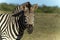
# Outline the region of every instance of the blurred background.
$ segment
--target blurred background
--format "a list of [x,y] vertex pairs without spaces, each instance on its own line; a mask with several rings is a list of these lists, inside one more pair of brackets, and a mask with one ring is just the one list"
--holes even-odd
[[35,3],[36,4],[38,5],[38,9],[36,10],[35,11],[35,21],[34,32],[31,34],[29,34],[25,31],[23,38],[20,40],[60,40],[60,0],[0,0],[0,13],[12,13],[12,11],[18,6],[16,5],[20,5],[26,2],[30,2],[32,5],[32,7]]
[[60,13],[60,0],[11,0],[13,1],[9,0],[0,0],[0,10],[3,11],[10,11],[14,10],[14,9],[17,5],[21,5],[21,4],[29,1],[32,5],[34,4],[38,4],[38,9],[34,12],[41,13]]

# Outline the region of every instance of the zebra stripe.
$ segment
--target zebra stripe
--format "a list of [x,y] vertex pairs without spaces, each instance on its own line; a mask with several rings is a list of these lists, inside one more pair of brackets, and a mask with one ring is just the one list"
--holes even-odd
[[[8,14],[2,14],[0,15],[0,27],[1,29],[0,30],[1,30],[1,34],[0,35],[1,35],[3,40],[7,39],[7,40],[9,39],[12,40],[17,38],[17,35],[18,35],[18,26],[16,26],[16,22],[15,22],[15,19],[11,17],[11,15]],[[13,21],[12,19],[14,19]],[[6,38],[6,37],[8,37]],[[7,38],[9,38],[7,39]]]
[[[7,15],[3,14],[3,16],[1,13],[0,18],[0,26],[1,30],[0,28],[1,32],[0,36],[1,34],[1,36],[5,37],[4,33],[5,35],[6,32],[5,31],[7,27],[7,24],[6,26],[8,18],[6,17],[9,15],[5,14]],[[2,38],[4,39],[6,38]],[[3,36],[3,35],[4,35],[4,36]]]
[[[22,5],[19,6],[13,11],[13,15],[12,14],[0,14],[0,36],[2,38],[2,40],[18,40],[22,38],[24,31],[27,27],[28,33],[30,33],[31,35],[32,31],[33,31],[33,25],[34,25],[34,13],[29,10],[31,9],[31,5],[30,4],[27,5],[28,2]],[[22,9],[21,9],[21,6],[22,6]],[[29,5],[30,5],[30,8]],[[24,9],[22,10],[22,9]],[[18,16],[16,17],[16,16]]]

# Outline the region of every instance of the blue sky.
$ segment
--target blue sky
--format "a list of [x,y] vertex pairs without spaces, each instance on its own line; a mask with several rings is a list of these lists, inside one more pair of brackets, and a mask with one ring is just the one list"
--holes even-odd
[[17,4],[21,4],[29,1],[31,4],[36,4],[36,2],[39,6],[45,4],[43,5],[52,6],[59,6],[60,8],[60,0],[0,0],[0,3],[10,3]]

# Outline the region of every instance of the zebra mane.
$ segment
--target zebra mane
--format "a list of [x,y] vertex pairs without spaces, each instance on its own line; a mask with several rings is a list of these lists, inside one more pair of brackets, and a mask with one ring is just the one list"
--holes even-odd
[[[31,2],[28,2],[24,3],[20,5],[18,5],[15,9],[15,11],[14,9],[12,13],[16,14],[17,12],[18,14],[23,8],[23,12],[26,6],[30,11],[31,4],[29,3]],[[22,6],[22,9],[21,8]]]

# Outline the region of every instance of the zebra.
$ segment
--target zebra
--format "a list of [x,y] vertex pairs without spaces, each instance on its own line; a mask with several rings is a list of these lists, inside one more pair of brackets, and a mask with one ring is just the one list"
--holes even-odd
[[33,31],[34,21],[34,9],[38,7],[36,5],[32,7],[30,3],[29,2],[25,2],[27,3],[24,3],[24,5],[21,5],[16,8],[13,12],[13,14],[0,14],[0,40],[20,40],[23,36],[25,28],[26,30],[27,28],[27,31],[30,35]]

